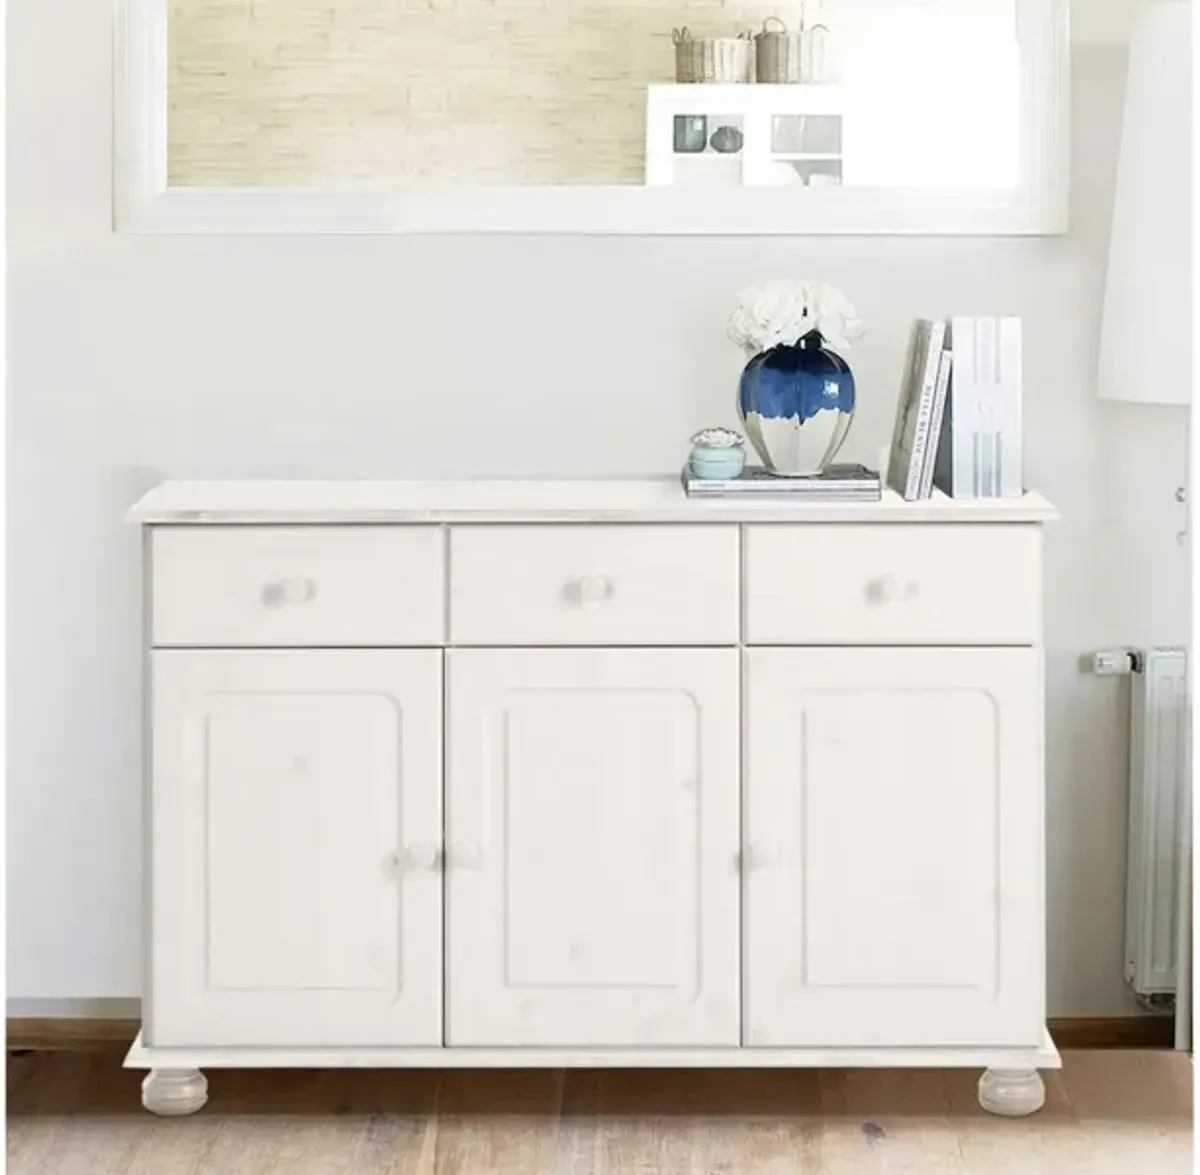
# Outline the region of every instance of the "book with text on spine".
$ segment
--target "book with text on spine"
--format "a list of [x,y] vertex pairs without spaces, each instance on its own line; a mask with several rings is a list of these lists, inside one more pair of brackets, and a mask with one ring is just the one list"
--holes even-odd
[[888,466],[888,486],[907,501],[918,500],[922,495],[926,457],[938,441],[932,430],[941,364],[948,324],[946,319],[917,319],[913,324],[899,396]]
[[937,456],[939,447],[952,373],[953,361],[951,349],[944,349],[941,354],[933,404],[929,443],[923,461],[919,498],[923,500],[931,497]]

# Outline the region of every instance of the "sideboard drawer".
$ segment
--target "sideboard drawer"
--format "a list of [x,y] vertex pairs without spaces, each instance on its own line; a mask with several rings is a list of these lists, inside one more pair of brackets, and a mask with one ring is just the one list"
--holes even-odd
[[737,526],[583,525],[452,527],[450,538],[450,631],[452,643],[470,645],[737,644],[739,634],[738,535]]
[[857,645],[888,644],[956,645],[961,644],[1027,645],[1038,643],[1041,624],[1040,527],[1020,525],[888,525],[748,525],[745,554],[747,603],[746,642],[752,644]]
[[396,646],[441,645],[444,633],[444,565],[442,532],[436,527],[328,526],[204,527],[155,528],[152,540],[152,643],[157,646]]

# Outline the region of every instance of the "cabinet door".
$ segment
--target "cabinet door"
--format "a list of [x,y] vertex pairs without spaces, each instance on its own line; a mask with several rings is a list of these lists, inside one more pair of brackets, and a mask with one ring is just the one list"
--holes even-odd
[[448,813],[448,1044],[462,1046],[540,1046],[738,1045],[739,1041],[738,666],[736,650],[456,650],[449,654]]
[[1043,1031],[1044,993],[1041,719],[1042,695],[1038,654],[1029,649],[911,649],[758,649],[747,652],[748,753],[744,812],[748,856],[746,994],[747,1044],[760,1046],[1036,1045]]
[[153,753],[151,867],[152,942],[148,1031],[153,1045],[437,1045],[441,1043],[441,881],[438,852],[441,832],[441,653],[433,651],[156,651],[152,656]]

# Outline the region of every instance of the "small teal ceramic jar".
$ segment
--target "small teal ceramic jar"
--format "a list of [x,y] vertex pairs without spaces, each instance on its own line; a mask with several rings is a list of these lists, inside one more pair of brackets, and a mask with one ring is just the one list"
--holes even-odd
[[691,437],[692,448],[689,458],[689,468],[695,477],[708,480],[731,480],[740,476],[745,466],[744,437],[728,429],[717,428],[704,430]]

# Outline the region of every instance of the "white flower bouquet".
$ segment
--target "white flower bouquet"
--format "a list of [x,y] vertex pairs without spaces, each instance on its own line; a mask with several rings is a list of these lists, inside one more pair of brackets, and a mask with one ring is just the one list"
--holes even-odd
[[814,331],[819,332],[825,344],[835,350],[847,349],[862,332],[862,324],[849,300],[836,288],[825,283],[780,280],[742,290],[738,296],[738,303],[729,320],[728,335],[750,358],[779,345],[792,346]]

